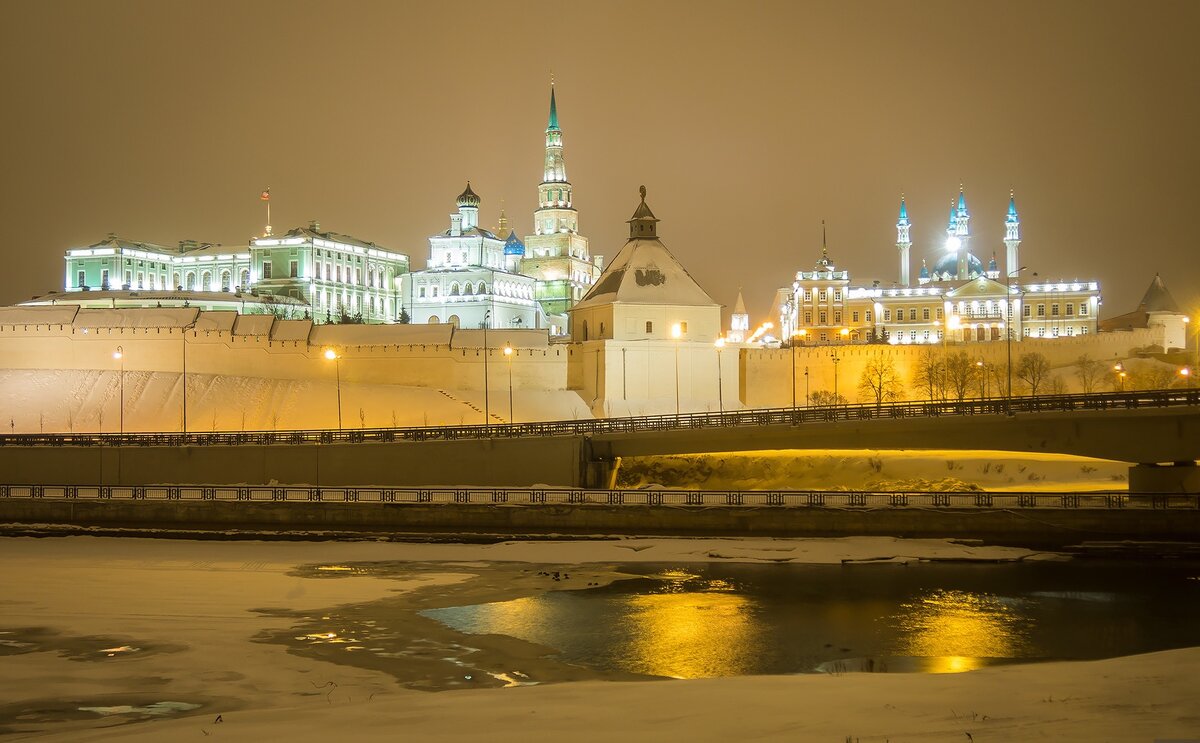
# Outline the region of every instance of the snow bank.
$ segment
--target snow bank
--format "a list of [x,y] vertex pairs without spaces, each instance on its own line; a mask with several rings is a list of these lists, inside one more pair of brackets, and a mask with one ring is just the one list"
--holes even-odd
[[180,328],[188,326],[199,318],[200,310],[193,308],[127,308],[123,309],[80,309],[74,319],[74,327],[79,328]]

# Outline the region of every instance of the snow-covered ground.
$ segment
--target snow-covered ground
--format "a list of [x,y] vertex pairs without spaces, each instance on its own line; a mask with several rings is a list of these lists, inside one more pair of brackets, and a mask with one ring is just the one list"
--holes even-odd
[[[486,545],[373,543],[211,542],[79,538],[0,540],[0,564],[5,565],[3,628],[39,628],[53,650],[10,654],[20,633],[0,636],[6,646],[0,683],[0,731],[43,731],[42,739],[63,741],[212,739],[233,741],[426,740],[682,740],[947,741],[1138,741],[1196,736],[1195,677],[1200,671],[1200,648],[1099,661],[991,667],[953,675],[839,674],[635,682],[587,682],[429,693],[406,690],[388,673],[290,654],[283,645],[251,641],[261,631],[290,628],[291,618],[260,609],[284,608],[320,618],[320,608],[405,595],[421,587],[443,592],[503,562],[574,564],[583,575],[623,561],[679,562],[780,559],[825,563],[851,559],[919,558],[1034,559],[1041,556],[1022,549],[970,546],[934,540],[854,539],[797,540],[655,539]],[[432,569],[391,579],[353,575],[352,562],[421,560]],[[120,724],[137,716],[162,718],[134,725]],[[325,570],[295,571],[308,562]],[[512,591],[503,580],[489,591]]]
[[917,490],[1074,491],[1125,490],[1129,464],[1069,455],[962,450],[823,450],[815,451],[781,451],[659,456],[621,460],[616,485],[633,488],[649,486],[743,490]]

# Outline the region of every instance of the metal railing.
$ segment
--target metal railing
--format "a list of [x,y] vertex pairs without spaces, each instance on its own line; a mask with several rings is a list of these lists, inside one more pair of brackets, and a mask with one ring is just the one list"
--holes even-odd
[[1124,492],[1068,493],[1040,492],[814,491],[749,491],[656,489],[634,490],[593,490],[570,488],[508,488],[456,487],[422,488],[278,486],[179,485],[8,485],[0,485],[0,499],[21,499],[67,501],[201,501],[238,502],[394,504],[460,504],[656,506],[687,507],[734,506],[751,507],[801,507],[867,509],[894,508],[949,509],[1200,509],[1200,495],[1163,493],[1131,494]]
[[0,446],[142,446],[283,445],[568,436],[687,429],[800,424],[902,418],[1171,407],[1200,405],[1200,389],[1179,389],[1090,394],[1075,394],[1004,398],[976,398],[959,401],[907,401],[876,404],[870,403],[815,407],[778,408],[598,419],[421,427],[299,430],[283,431],[94,434],[54,433],[0,435]]

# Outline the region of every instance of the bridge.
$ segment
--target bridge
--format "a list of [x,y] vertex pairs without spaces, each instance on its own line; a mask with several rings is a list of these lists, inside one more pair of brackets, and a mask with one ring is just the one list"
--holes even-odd
[[138,485],[171,483],[353,485],[523,485],[542,484],[608,488],[614,468],[622,457],[777,449],[976,449],[1073,454],[1131,463],[1130,489],[1139,492],[1200,492],[1200,390],[1158,390],[1121,393],[746,410],[665,416],[490,425],[348,430],[98,434],[14,434],[0,436],[0,467],[14,484],[62,484]]

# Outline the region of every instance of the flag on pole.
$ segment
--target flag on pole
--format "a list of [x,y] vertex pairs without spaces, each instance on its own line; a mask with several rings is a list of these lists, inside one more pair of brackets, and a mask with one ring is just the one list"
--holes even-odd
[[270,197],[270,190],[269,188],[261,192],[260,200],[265,201],[269,201]]

